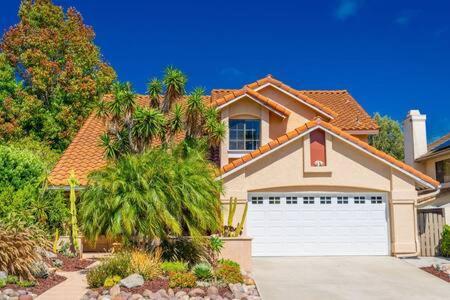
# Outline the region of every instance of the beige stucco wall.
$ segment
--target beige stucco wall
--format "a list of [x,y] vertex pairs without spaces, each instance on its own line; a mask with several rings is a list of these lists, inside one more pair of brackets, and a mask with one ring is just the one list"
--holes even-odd
[[304,171],[304,163],[303,138],[294,141],[234,173],[224,178],[224,190],[223,200],[236,197],[244,202],[247,200],[247,193],[255,191],[270,191],[274,192],[289,191],[370,191],[384,192],[388,195],[390,218],[389,218],[392,253],[398,255],[415,255],[418,249],[416,226],[416,209],[415,204],[417,197],[414,181],[409,177],[335,137],[332,137],[332,147],[330,161],[331,173],[309,173]]
[[449,154],[443,155],[437,157],[431,158],[425,161],[420,163],[421,167],[425,172],[428,175],[433,178],[436,178],[436,173],[435,164],[438,160],[439,161],[447,159],[450,159],[450,152]]
[[271,112],[270,115],[270,133],[269,135],[271,139],[275,139],[283,134],[296,128],[315,118],[319,114],[310,108],[282,92],[271,86],[269,86],[262,89],[257,92],[275,101],[286,108],[291,111],[291,113],[288,118],[283,119]]

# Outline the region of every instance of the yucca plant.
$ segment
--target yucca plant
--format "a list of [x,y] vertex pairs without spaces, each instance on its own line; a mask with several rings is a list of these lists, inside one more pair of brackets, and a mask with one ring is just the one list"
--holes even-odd
[[41,259],[41,258],[37,250],[40,248],[49,249],[51,248],[51,243],[47,240],[43,231],[34,226],[29,226],[25,227],[16,225],[10,227],[6,224],[0,224],[0,270],[5,270],[10,274],[18,276],[22,279],[27,280],[34,280],[33,267],[35,263]]

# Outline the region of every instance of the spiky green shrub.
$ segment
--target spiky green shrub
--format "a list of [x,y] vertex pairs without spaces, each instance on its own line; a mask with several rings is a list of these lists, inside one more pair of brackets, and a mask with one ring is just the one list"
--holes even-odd
[[162,250],[162,259],[165,261],[180,261],[187,262],[190,267],[200,262],[206,258],[208,253],[207,248],[209,241],[203,238],[194,240],[189,237],[179,237],[177,238],[169,238],[165,239],[161,242],[160,247]]
[[156,278],[162,274],[161,263],[161,251],[157,250],[152,253],[141,251],[132,251],[131,254],[130,269],[130,273],[137,273],[143,276],[144,280],[151,280]]
[[197,279],[202,280],[208,280],[212,278],[212,268],[210,264],[205,262],[203,262],[198,264],[193,267],[192,271],[195,275]]
[[177,261],[173,262],[163,262],[161,265],[161,267],[165,274],[168,274],[178,272],[186,272],[188,269],[188,264],[185,262],[180,261]]
[[32,264],[31,269],[31,271],[34,277],[39,278],[47,278],[49,275],[49,271],[47,265],[41,259],[40,261],[36,261]]
[[227,265],[235,267],[240,268],[240,267],[239,263],[236,262],[232,260],[228,259],[219,259],[218,262],[219,265]]
[[120,252],[111,257],[104,260],[100,265],[89,270],[87,274],[87,280],[89,287],[93,288],[102,287],[108,277],[115,276],[119,276],[123,278],[127,277],[130,273],[130,267],[131,257],[130,253],[126,252]]
[[34,287],[36,284],[36,282],[32,280],[22,280],[24,281],[20,281],[16,284],[20,287],[26,288],[29,287]]
[[33,263],[42,259],[36,250],[39,248],[50,248],[50,243],[46,240],[45,235],[41,230],[34,226],[30,226],[26,228],[20,227],[13,227],[6,224],[0,224],[0,270],[5,270],[9,274],[16,275],[23,279],[32,280],[34,279],[32,272]]

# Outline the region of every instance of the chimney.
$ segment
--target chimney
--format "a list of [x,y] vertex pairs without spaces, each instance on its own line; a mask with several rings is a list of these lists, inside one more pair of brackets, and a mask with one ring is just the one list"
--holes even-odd
[[419,110],[410,110],[407,115],[405,120],[403,122],[404,140],[405,162],[407,164],[420,169],[420,165],[415,163],[415,159],[427,153],[427,146],[426,123],[426,115],[421,114]]

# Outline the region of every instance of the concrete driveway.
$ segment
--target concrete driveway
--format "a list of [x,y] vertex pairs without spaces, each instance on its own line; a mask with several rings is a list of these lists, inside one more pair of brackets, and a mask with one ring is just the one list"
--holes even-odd
[[253,258],[253,273],[263,300],[297,300],[330,299],[334,300],[345,299],[359,300],[366,299],[393,299],[397,300],[406,299],[450,299],[450,284],[399,259],[391,257],[360,257],[269,257]]

